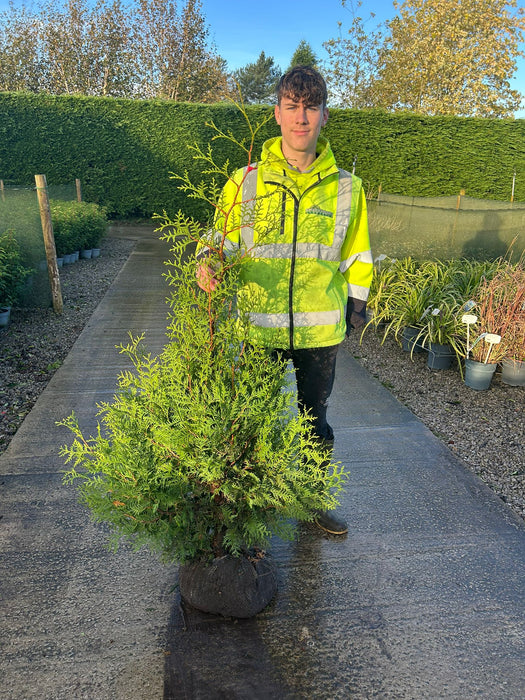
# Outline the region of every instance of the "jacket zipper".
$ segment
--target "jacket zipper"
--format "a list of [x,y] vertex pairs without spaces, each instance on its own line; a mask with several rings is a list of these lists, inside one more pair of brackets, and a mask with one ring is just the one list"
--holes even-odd
[[[294,205],[293,231],[292,246],[292,253],[290,269],[288,293],[289,315],[289,341],[290,351],[294,352],[294,329],[293,296],[293,286],[295,273],[296,255],[298,228],[298,218],[300,201],[307,192],[318,185],[323,180],[318,173],[318,180],[303,191],[298,199],[293,192],[280,183],[269,181],[266,183],[283,188],[283,194],[289,193],[293,199]],[[284,234],[284,219],[282,219],[281,228],[281,234]]]

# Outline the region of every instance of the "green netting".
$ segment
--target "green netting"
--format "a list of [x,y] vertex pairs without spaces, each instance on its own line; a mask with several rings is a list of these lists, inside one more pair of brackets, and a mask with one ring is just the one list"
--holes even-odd
[[[38,199],[36,189],[4,183],[0,191],[0,235],[9,231],[13,233],[21,248],[23,265],[31,269],[32,273],[27,280],[19,302],[25,306],[41,306],[46,307],[51,304],[51,292],[48,274]],[[67,185],[47,186],[49,199],[57,199],[67,201],[76,199],[76,187]]]
[[525,246],[525,203],[474,199],[466,196],[416,198],[381,193],[379,197],[368,202],[371,241],[374,255],[384,254],[390,257],[404,257],[409,255],[417,259],[439,258],[448,259],[459,257],[486,260],[506,255],[514,240],[511,257],[515,259],[523,253]]

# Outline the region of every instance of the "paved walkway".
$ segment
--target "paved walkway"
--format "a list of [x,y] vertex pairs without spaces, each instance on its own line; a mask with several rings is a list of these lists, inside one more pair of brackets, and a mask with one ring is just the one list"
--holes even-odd
[[311,526],[302,526],[294,543],[275,542],[272,550],[279,567],[279,590],[276,599],[256,619],[234,621],[201,614],[181,605],[176,589],[177,566],[165,566],[147,552],[134,553],[124,546],[116,555],[105,550],[105,528],[91,523],[73,488],[61,484],[63,463],[56,450],[71,437],[54,423],[75,410],[85,432],[95,429],[95,403],[112,397],[118,372],[126,366],[114,346],[126,338],[127,331],[144,332],[150,349],[155,352],[164,344],[166,284],[161,276],[167,249],[149,229],[124,227],[111,233],[137,239],[134,251],[70,353],[0,459],[0,583],[1,587],[0,696],[4,700],[70,700],[251,699],[454,699],[521,700],[525,698],[525,524],[457,460],[454,455],[343,350],[340,355],[330,415],[336,434],[336,456],[350,466],[351,476],[341,507],[352,527],[344,540],[320,536]]

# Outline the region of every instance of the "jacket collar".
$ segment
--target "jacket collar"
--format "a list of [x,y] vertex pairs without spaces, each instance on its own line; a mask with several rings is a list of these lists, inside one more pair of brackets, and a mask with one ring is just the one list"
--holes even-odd
[[328,140],[322,136],[320,136],[317,143],[317,149],[318,155],[311,167],[306,173],[300,173],[295,169],[289,165],[283,155],[281,147],[282,137],[277,137],[267,140],[263,145],[261,163],[264,169],[275,176],[289,178],[296,181],[297,177],[307,178],[309,176],[317,180],[321,179],[333,172],[337,172],[337,167],[335,162],[335,158],[330,147]]

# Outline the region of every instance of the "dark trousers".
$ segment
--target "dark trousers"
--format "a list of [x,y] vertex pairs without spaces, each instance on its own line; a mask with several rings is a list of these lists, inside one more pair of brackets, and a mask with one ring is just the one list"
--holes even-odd
[[308,410],[313,419],[313,425],[315,433],[323,442],[333,443],[334,436],[333,431],[327,420],[327,414],[328,400],[332,392],[335,375],[336,359],[339,345],[326,347],[292,350],[275,350],[280,356],[292,361],[295,370],[298,396],[298,406],[301,411]]

